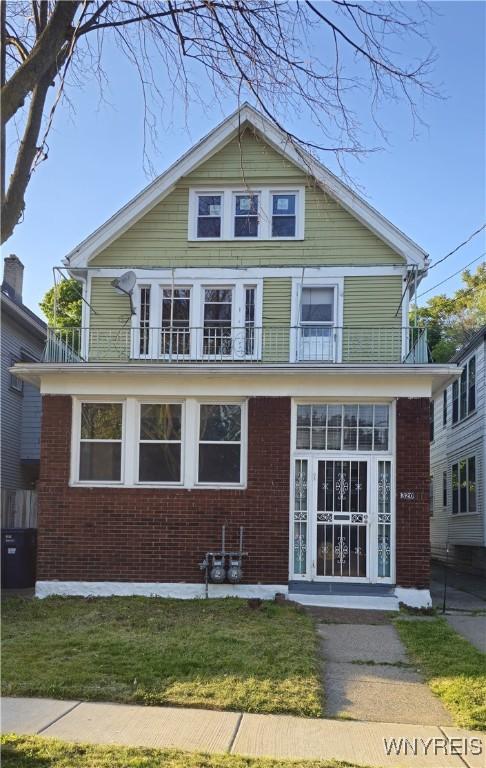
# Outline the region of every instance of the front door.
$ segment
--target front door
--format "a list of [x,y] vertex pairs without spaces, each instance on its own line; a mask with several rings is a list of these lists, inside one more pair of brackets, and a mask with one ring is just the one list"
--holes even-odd
[[340,457],[322,454],[296,459],[294,468],[292,578],[316,581],[380,582],[391,583],[393,579],[394,526],[393,521],[393,483],[392,462],[390,458],[367,455]]
[[316,463],[315,476],[316,476],[314,526],[315,550],[313,559],[315,579],[369,579],[368,560],[370,515],[369,510],[369,459],[359,459],[318,459]]

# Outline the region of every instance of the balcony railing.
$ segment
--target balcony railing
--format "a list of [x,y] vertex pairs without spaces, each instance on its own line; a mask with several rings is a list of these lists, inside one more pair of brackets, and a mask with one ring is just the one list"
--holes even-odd
[[429,362],[426,330],[421,328],[345,327],[307,325],[298,327],[280,326],[257,327],[250,325],[239,327],[221,325],[217,327],[187,327],[175,326],[159,328],[146,327],[49,329],[43,362],[66,363],[94,362],[99,363],[144,363],[151,362],[161,364],[188,363],[322,363],[396,363],[413,364]]

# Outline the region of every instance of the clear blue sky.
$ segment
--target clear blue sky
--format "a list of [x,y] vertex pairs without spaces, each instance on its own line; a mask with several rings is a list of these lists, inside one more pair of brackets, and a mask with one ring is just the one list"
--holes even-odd
[[[433,79],[446,98],[426,102],[420,114],[428,126],[420,128],[418,139],[411,140],[411,122],[404,122],[404,111],[390,103],[380,114],[389,132],[389,147],[349,166],[352,176],[374,206],[430,253],[432,262],[444,255],[486,220],[485,97],[486,4],[482,2],[435,2],[430,38],[438,53]],[[143,123],[141,94],[134,71],[119,55],[109,51],[106,67],[110,75],[110,88],[104,95],[110,104],[100,103],[95,83],[88,83],[82,91],[69,91],[76,112],[60,108],[49,141],[49,158],[35,173],[28,192],[25,217],[3,249],[3,254],[16,253],[25,264],[24,301],[37,312],[41,296],[52,284],[52,266],[60,264],[64,255],[140,190],[150,180],[144,172],[142,155]],[[236,102],[228,99],[221,108],[216,106],[209,113],[196,104],[190,109],[186,118],[179,107],[160,132],[160,148],[153,161],[158,174],[235,108]],[[486,251],[486,237],[480,236],[440,266],[421,285],[423,292]],[[452,292],[461,284],[459,276],[433,292]],[[297,123],[291,114],[286,121],[290,130]],[[371,125],[367,125],[371,144],[374,138]],[[335,171],[334,163],[322,158]],[[312,127],[306,135],[313,138]]]

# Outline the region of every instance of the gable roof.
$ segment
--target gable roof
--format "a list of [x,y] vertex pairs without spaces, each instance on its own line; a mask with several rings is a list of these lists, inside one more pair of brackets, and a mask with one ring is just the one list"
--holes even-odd
[[78,268],[87,266],[88,262],[134,224],[173,190],[177,182],[216,153],[248,126],[255,130],[277,151],[317,181],[318,185],[344,208],[406,260],[408,264],[423,269],[427,266],[427,253],[304,149],[292,143],[286,134],[250,105],[246,103],[229,116],[123,207],[77,246],[66,256],[64,263],[70,267]]

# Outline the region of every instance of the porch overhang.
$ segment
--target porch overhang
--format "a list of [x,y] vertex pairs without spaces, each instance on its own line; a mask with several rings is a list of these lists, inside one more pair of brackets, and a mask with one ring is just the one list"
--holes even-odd
[[133,394],[160,395],[177,393],[181,395],[221,393],[238,396],[259,396],[330,397],[337,396],[348,399],[385,397],[431,397],[457,379],[463,369],[455,364],[350,364],[346,363],[314,364],[247,364],[234,363],[226,365],[180,363],[171,366],[154,363],[69,363],[65,364],[51,363],[18,363],[11,369],[18,377],[39,387],[43,394],[74,394],[79,395],[102,394],[119,396]]

